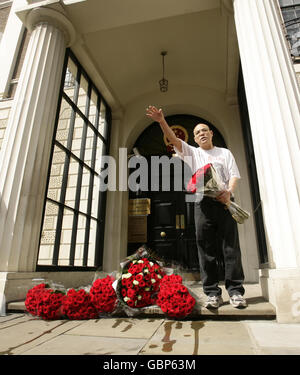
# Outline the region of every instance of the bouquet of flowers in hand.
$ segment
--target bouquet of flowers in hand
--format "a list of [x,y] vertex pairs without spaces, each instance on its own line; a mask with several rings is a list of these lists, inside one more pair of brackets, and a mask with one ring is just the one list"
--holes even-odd
[[[209,163],[203,167],[197,170],[195,174],[191,178],[187,186],[187,190],[192,193],[196,193],[196,192],[208,197],[215,198],[223,190],[222,186],[223,184],[218,174],[212,164]],[[230,201],[230,203],[227,207],[232,216],[239,224],[243,224],[245,220],[249,218],[250,214],[233,201]]]
[[27,292],[25,303],[25,306],[27,310],[31,315],[40,317],[47,320],[59,319],[62,315],[61,306],[62,308],[62,302],[64,298],[64,293],[61,291],[54,290],[48,287],[48,284],[43,283],[34,287]]
[[101,279],[97,279],[94,281],[90,290],[91,301],[95,308],[97,309],[98,313],[112,313],[115,308],[117,304],[117,298],[116,293],[112,285],[114,281],[114,279],[108,275],[106,277]]
[[75,320],[94,319],[98,318],[98,312],[92,303],[90,294],[83,289],[76,290],[72,288],[68,290],[67,294],[63,300],[62,306],[62,310],[63,314],[65,314],[68,319]]
[[191,296],[186,286],[183,285],[181,276],[177,275],[171,275],[169,276],[165,275],[160,284],[160,289],[157,300],[157,304],[165,314],[172,318],[183,318],[190,314],[192,311],[196,302],[194,297]]
[[160,283],[161,280],[165,274],[162,268],[154,259],[150,258],[146,250],[140,248],[137,253],[132,256],[129,260],[123,264],[121,277],[118,282],[117,289],[117,293],[119,300],[125,311],[129,315],[134,315],[138,310],[134,313],[133,309],[137,309],[157,304],[156,303],[156,298]]

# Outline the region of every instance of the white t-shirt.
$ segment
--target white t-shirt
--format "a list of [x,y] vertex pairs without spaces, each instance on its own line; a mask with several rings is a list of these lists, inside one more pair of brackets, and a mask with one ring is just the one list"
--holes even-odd
[[240,179],[240,174],[236,163],[234,157],[231,152],[227,149],[214,146],[211,150],[205,150],[200,147],[196,147],[189,145],[182,140],[180,140],[182,144],[182,153],[175,147],[174,148],[179,157],[190,166],[193,175],[198,170],[210,162],[214,167],[221,179],[224,184],[224,189],[228,189],[229,185],[229,182],[232,177],[236,177]]

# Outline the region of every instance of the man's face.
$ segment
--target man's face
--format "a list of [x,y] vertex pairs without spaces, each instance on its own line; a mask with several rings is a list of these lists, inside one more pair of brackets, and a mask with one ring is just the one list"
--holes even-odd
[[194,129],[194,139],[195,141],[200,147],[205,148],[210,148],[213,146],[212,143],[213,133],[206,124],[198,124]]

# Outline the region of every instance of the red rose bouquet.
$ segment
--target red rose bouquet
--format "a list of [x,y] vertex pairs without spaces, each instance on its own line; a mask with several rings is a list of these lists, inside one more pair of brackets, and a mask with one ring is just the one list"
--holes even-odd
[[190,314],[192,311],[196,302],[194,297],[191,296],[188,290],[182,283],[182,278],[177,275],[172,275],[168,276],[164,276],[160,284],[160,289],[157,300],[157,304],[165,314],[172,318],[183,318]]
[[95,280],[90,290],[91,301],[94,306],[99,313],[112,313],[115,308],[117,304],[117,296],[115,291],[112,285],[114,280],[113,278],[108,275],[107,277],[100,279]]
[[120,306],[128,316],[133,316],[141,312],[140,309],[148,306],[155,305],[161,279],[162,279],[165,274],[163,269],[150,253],[149,249],[143,244],[136,252],[136,253],[130,256],[121,264],[122,272],[117,284],[116,291]]
[[98,318],[98,313],[96,309],[92,303],[90,294],[83,289],[77,291],[74,289],[69,289],[63,301],[62,307],[62,311],[66,316],[68,318],[72,320],[94,319]]
[[[220,192],[224,190],[224,184],[212,164],[209,163],[196,171],[193,175],[189,181],[187,186],[187,190],[192,193],[199,193],[204,196],[212,198],[216,198]],[[239,224],[243,224],[245,220],[249,218],[250,214],[233,201],[230,201],[230,204],[224,208],[227,208],[232,216]]]
[[52,289],[48,288],[46,284],[39,284],[28,291],[25,302],[26,310],[31,314],[42,318],[48,320],[59,319],[62,315],[61,309],[64,296],[64,293],[60,291],[56,291]]
[[[212,167],[212,164],[208,164],[198,169],[193,175],[189,181],[187,186],[187,190],[192,193],[196,193],[197,191],[204,192],[200,189],[206,187],[206,191],[208,186],[209,181],[213,179],[211,165]],[[217,183],[212,186],[214,191],[215,188],[219,189],[219,187]]]
[[26,295],[25,304],[26,310],[32,315],[37,315],[37,309],[41,298],[41,294],[45,289],[47,285],[45,283],[41,283],[41,284],[35,286],[28,291]]
[[125,269],[123,271],[121,278],[121,296],[123,301],[131,308],[139,308],[152,305],[156,303],[156,295],[159,289],[160,281],[164,275],[164,272],[158,263],[145,257],[133,260],[127,264]]

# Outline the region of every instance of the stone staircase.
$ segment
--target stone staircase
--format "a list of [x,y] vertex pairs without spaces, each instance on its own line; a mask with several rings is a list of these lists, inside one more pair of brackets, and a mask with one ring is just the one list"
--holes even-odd
[[[189,288],[191,293],[196,299],[196,304],[193,313],[188,317],[191,319],[222,319],[226,320],[235,319],[260,319],[264,320],[268,319],[276,319],[276,312],[275,307],[262,296],[261,289],[259,284],[244,284],[246,290],[245,297],[248,303],[248,307],[244,309],[233,308],[229,302],[229,298],[224,286],[220,285],[223,291],[222,297],[225,303],[217,309],[207,309],[202,306],[206,298],[198,281],[187,281],[183,283]],[[158,306],[152,306],[145,309],[143,313],[139,317],[145,316],[146,317],[160,317],[165,316]],[[25,312],[25,306],[24,301],[16,301],[7,303],[7,312]],[[120,312],[120,316],[125,315]]]

